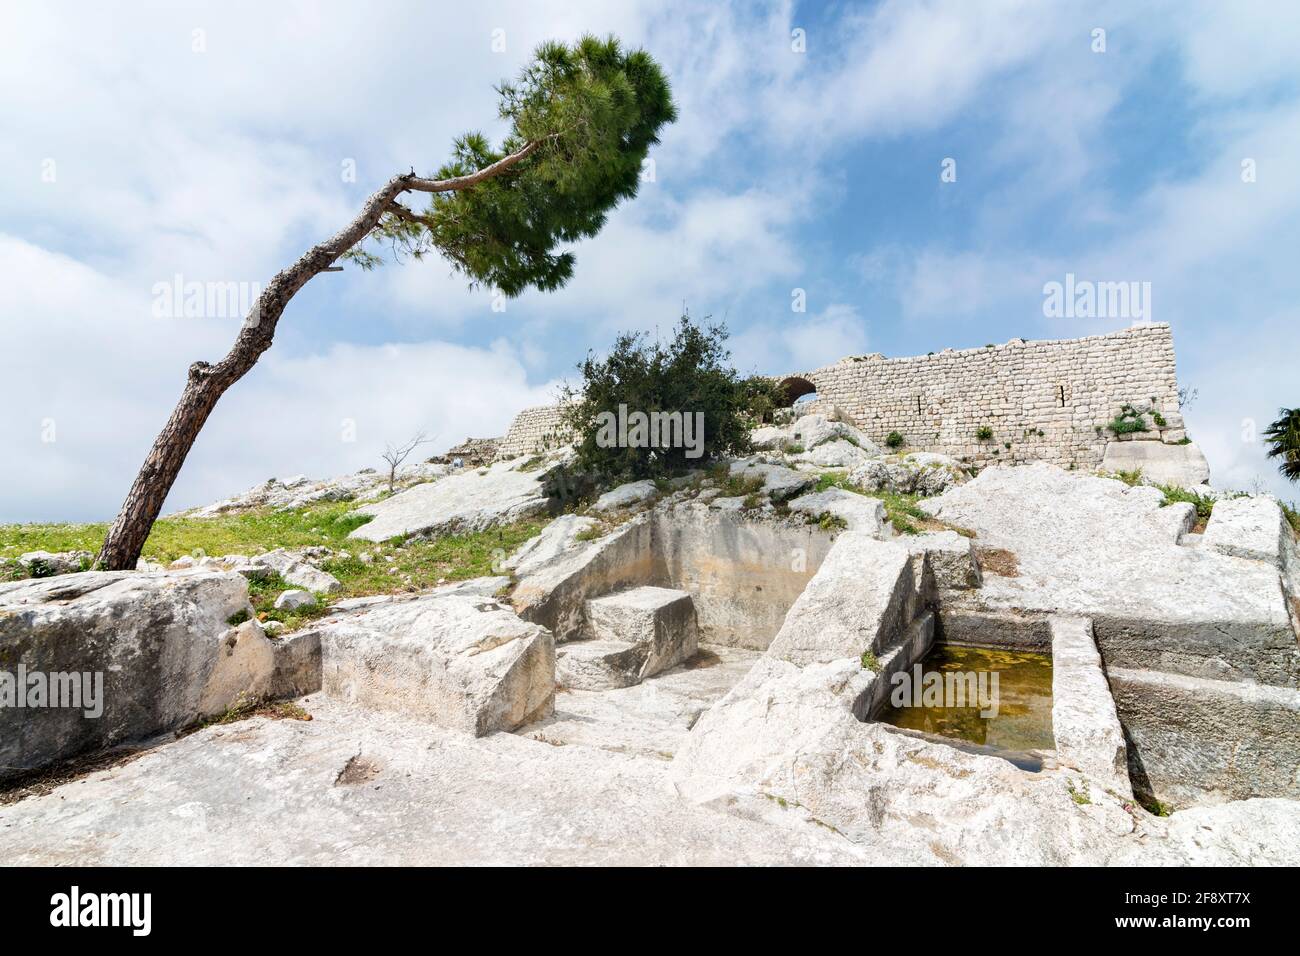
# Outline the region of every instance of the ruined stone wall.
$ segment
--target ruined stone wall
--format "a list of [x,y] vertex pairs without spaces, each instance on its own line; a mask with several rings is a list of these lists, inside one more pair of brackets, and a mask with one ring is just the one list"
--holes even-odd
[[[1182,438],[1172,337],[1168,324],[1151,324],[1076,340],[1016,341],[984,348],[943,351],[924,356],[888,359],[879,354],[852,357],[799,376],[817,387],[817,400],[798,404],[799,411],[830,413],[838,409],[881,446],[891,431],[904,435],[907,450],[937,451],[979,466],[995,463],[1043,460],[1066,467],[1093,469],[1100,465],[1108,442],[1115,438],[1105,428],[1125,404],[1161,411],[1170,427],[1128,437],[1176,442]],[[510,458],[557,446],[564,438],[559,406],[542,406],[520,412],[501,443],[497,458]],[[979,441],[975,434],[982,426],[993,430],[992,440]]]
[[497,461],[535,453],[546,448],[557,447],[562,442],[566,432],[561,420],[561,405],[527,408],[517,415],[505,436],[500,440],[497,451]]
[[[997,462],[1043,460],[1067,467],[1096,468],[1112,435],[1104,429],[1126,403],[1145,410],[1149,405],[1180,424],[1172,331],[1167,324],[1152,324],[1080,339],[1047,341],[1016,340],[992,347],[937,352],[926,356],[887,359],[879,354],[851,357],[801,376],[816,386],[817,398],[809,409],[825,412],[836,407],[882,446],[887,435],[895,430],[904,436],[907,449],[940,452],[981,466]],[[993,430],[991,441],[977,441],[976,432],[983,426]]]

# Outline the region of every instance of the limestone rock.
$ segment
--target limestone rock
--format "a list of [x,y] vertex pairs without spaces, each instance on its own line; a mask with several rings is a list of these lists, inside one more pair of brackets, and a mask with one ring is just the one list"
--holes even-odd
[[1266,562],[1280,569],[1285,567],[1290,553],[1294,547],[1295,536],[1278,503],[1270,497],[1251,497],[1226,498],[1215,503],[1201,543],[1202,547],[1224,554]]
[[269,659],[262,651],[267,639],[255,625],[232,626],[227,622],[238,615],[251,616],[245,579],[235,574],[198,571],[181,574],[143,574],[135,572],[89,572],[0,584],[0,660],[7,672],[82,675],[101,682],[102,716],[86,718],[86,707],[0,708],[0,776],[47,764],[79,752],[151,736],[226,710],[240,693],[256,694],[269,676]]
[[363,506],[360,513],[374,516],[374,520],[354,530],[349,537],[378,542],[405,534],[439,535],[479,531],[501,524],[506,524],[542,513],[549,505],[550,495],[546,479],[559,464],[559,459],[552,458],[530,471],[521,470],[529,463],[521,460],[499,462],[487,468],[454,474],[435,482],[418,485],[384,500]]
[[592,506],[592,510],[599,512],[614,511],[627,508],[650,501],[659,494],[654,481],[642,480],[621,485],[601,495]]
[[879,499],[858,494],[838,488],[832,487],[822,491],[805,494],[793,499],[789,503],[790,510],[807,515],[815,519],[826,513],[842,519],[850,530],[860,531],[876,536],[884,536],[887,518],[883,502]]
[[325,693],[361,706],[396,712],[443,727],[476,735],[510,729],[551,712],[555,686],[554,640],[547,629],[524,621],[494,599],[462,594],[435,594],[404,602],[385,604],[355,612],[317,629],[321,643],[322,685]]
[[[318,481],[299,475],[281,479],[271,478],[261,485],[233,497],[181,513],[189,517],[205,518],[263,508],[286,510],[302,508],[319,502],[373,499],[388,490],[388,474],[369,468],[353,474]],[[420,463],[398,467],[395,485],[400,490],[421,483],[436,480],[448,472],[448,466],[440,464]]]
[[850,474],[850,481],[867,491],[885,491],[903,494],[936,495],[961,482],[965,475],[956,461],[946,456],[932,453],[913,453],[899,458],[882,458],[869,461],[854,469]]
[[1159,670],[1216,680],[1253,680],[1285,687],[1300,687],[1300,654],[1278,568],[1266,563],[1224,555],[1210,548],[1180,546],[1182,521],[1160,505],[1161,495],[1152,488],[1130,488],[1121,482],[1039,464],[985,469],[974,479],[918,506],[940,519],[975,532],[981,549],[1010,552],[1019,564],[1016,576],[988,574],[975,596],[981,610],[1056,613],[1092,618],[1097,642],[1108,666]]
[[1144,478],[1156,483],[1192,488],[1207,483],[1211,477],[1207,460],[1196,444],[1165,444],[1159,441],[1112,441],[1106,447],[1100,467],[1103,472],[1141,471]]
[[586,615],[591,635],[598,641],[627,643],[635,650],[628,663],[637,658],[633,684],[695,656],[698,640],[698,626],[694,604],[690,594],[684,591],[652,586],[642,586],[586,601]]
[[769,649],[771,656],[799,664],[826,663],[840,659],[858,659],[867,649],[878,651],[907,624],[909,595],[913,585],[910,551],[901,544],[878,540],[865,532],[849,531],[840,534],[818,571],[795,602]]
[[1052,643],[1053,687],[1052,725],[1058,759],[1063,764],[1078,770],[1088,778],[1124,797],[1132,797],[1124,734],[1092,634],[1092,625],[1088,619],[1053,616],[1050,621]]
[[896,539],[907,547],[912,554],[926,554],[937,585],[941,590],[956,591],[982,587],[983,579],[975,554],[972,539],[951,530],[928,532],[912,535],[903,535]]
[[598,522],[590,517],[573,514],[566,514],[558,517],[546,525],[540,534],[524,543],[504,564],[505,569],[524,575],[559,556],[567,553],[580,543],[577,537],[596,527]]
[[871,459],[873,454],[856,445],[843,439],[835,439],[823,442],[804,452],[793,456],[797,461],[807,463],[822,468],[852,468],[863,464]]
[[802,444],[806,451],[811,451],[822,444],[837,440],[843,440],[856,446],[866,455],[879,454],[879,449],[866,434],[847,422],[834,420],[824,414],[815,413],[801,416],[789,428],[790,437],[795,442]]
[[815,483],[815,477],[780,465],[773,464],[754,458],[734,460],[730,466],[730,474],[746,479],[762,479],[762,491],[774,501],[782,501],[798,494]]
[[313,594],[309,591],[297,589],[293,589],[285,591],[278,595],[273,606],[278,610],[287,610],[291,611],[306,607],[312,607],[317,603]]
[[42,550],[38,550],[21,554],[17,560],[33,578],[39,578],[79,572],[89,568],[95,557],[90,551],[79,550],[54,553]]

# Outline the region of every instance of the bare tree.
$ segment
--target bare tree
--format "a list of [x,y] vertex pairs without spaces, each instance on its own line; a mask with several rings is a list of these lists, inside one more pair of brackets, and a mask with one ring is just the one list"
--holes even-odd
[[389,464],[389,493],[395,492],[396,470],[416,447],[434,441],[436,437],[428,437],[424,431],[421,431],[407,442],[401,445],[388,444],[385,451],[381,457]]

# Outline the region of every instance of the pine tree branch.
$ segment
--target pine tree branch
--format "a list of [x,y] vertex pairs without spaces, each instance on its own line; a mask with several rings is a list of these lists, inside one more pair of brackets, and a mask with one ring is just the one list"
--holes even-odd
[[404,189],[434,193],[462,190],[471,187],[504,171],[536,151],[543,143],[557,138],[559,134],[554,133],[540,140],[534,140],[515,152],[473,173],[462,176],[436,180],[420,177],[410,174],[402,177]]

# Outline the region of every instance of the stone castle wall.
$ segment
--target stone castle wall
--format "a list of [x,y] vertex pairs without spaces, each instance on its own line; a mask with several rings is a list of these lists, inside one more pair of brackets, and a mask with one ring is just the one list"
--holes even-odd
[[[888,359],[879,354],[850,357],[814,371],[780,379],[787,382],[805,380],[817,390],[817,400],[798,404],[799,411],[840,412],[881,445],[894,430],[904,436],[906,449],[938,452],[982,466],[993,463],[1043,460],[1063,466],[1091,469],[1100,465],[1108,442],[1115,439],[1105,428],[1125,404],[1161,412],[1171,427],[1142,436],[1172,442],[1182,438],[1172,333],[1168,324],[1150,324],[1081,339],[1044,341],[1016,340],[992,347],[944,351],[924,356]],[[563,436],[559,406],[542,406],[520,412],[501,443],[498,458],[509,458],[556,446]],[[993,439],[980,442],[975,433],[984,426],[992,430]]]
[[505,436],[500,440],[497,450],[497,461],[535,453],[562,444],[566,431],[561,420],[561,405],[530,407],[519,413],[515,418]]
[[[799,376],[817,388],[813,411],[838,409],[879,444],[894,430],[904,436],[907,449],[940,452],[975,464],[1043,460],[1067,467],[1096,468],[1113,436],[1104,428],[1126,404],[1161,412],[1170,424],[1181,428],[1172,334],[1168,324],[1151,324],[1081,339],[1046,341],[1017,340],[991,347],[944,351],[916,357],[887,359],[879,354],[850,358]],[[993,430],[993,440],[979,441],[975,434],[982,426]],[[1182,432],[1172,428],[1162,436],[1167,441],[1182,438]]]

